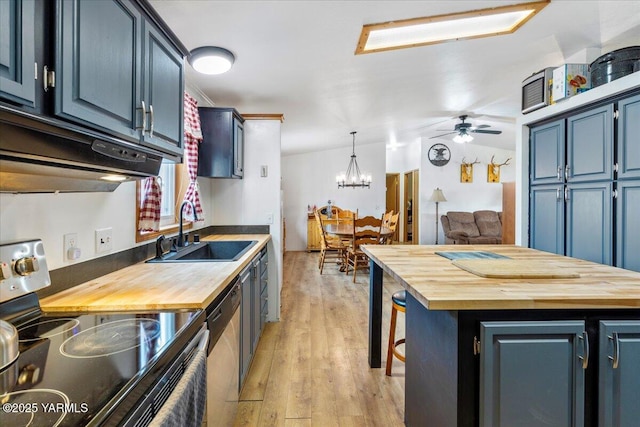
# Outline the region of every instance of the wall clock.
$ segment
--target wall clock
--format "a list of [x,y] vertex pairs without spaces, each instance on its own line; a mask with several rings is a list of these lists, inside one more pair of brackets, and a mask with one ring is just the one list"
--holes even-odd
[[429,148],[428,155],[429,160],[432,164],[436,166],[441,167],[445,165],[449,162],[450,158],[450,151],[448,147],[443,144],[439,143],[435,144]]

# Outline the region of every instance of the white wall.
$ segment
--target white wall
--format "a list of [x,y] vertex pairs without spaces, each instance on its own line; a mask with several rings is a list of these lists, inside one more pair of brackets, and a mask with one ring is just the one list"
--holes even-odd
[[404,187],[404,173],[416,170],[420,170],[421,166],[421,153],[422,147],[419,137],[416,140],[396,149],[387,148],[386,155],[386,173],[399,173],[399,208],[401,214],[399,218],[397,237],[399,241],[403,241],[404,235],[404,208],[405,204]]
[[[95,253],[95,230],[109,227],[113,228],[113,249],[110,253],[119,252],[136,246],[135,238],[136,218],[135,213],[136,187],[134,182],[124,182],[114,192],[108,193],[19,194],[0,194],[0,241],[21,240],[32,238],[42,238],[47,257],[48,268],[51,270],[106,255]],[[63,235],[69,233],[78,233],[78,246],[82,252],[80,259],[73,261],[64,261],[63,250]],[[196,223],[196,229],[211,225],[211,203],[209,182],[200,179],[205,220]]]
[[320,207],[326,205],[328,200],[340,208],[358,211],[360,216],[368,215],[381,216],[385,209],[385,146],[382,142],[356,147],[357,162],[362,172],[372,173],[372,188],[338,188],[335,179],[337,173],[346,170],[352,153],[351,148],[338,149],[291,155],[282,157],[282,185],[284,196],[284,214],[287,230],[286,251],[297,251],[306,250],[307,240],[307,205]]
[[[435,142],[431,140],[423,140],[422,145],[422,165],[420,176],[420,244],[434,244],[436,223],[435,208],[435,203],[429,201],[433,190],[438,186],[443,192],[448,202],[439,203],[439,216],[449,211],[502,210],[502,185],[498,183],[491,183],[487,181],[487,167],[493,155],[495,162],[502,163],[511,157],[509,164],[501,167],[501,182],[515,181],[515,151],[499,149],[477,145],[472,143],[460,144],[449,141],[437,141],[445,144],[451,150],[451,158],[449,163],[442,167],[435,167],[428,159],[428,150]],[[477,158],[480,163],[473,165],[473,183],[460,183],[460,167],[464,156],[466,162],[473,162]],[[445,243],[441,224],[438,218],[439,244]]]
[[[212,220],[214,225],[269,225],[272,242],[268,249],[270,262],[269,275],[269,308],[268,321],[279,320],[280,292],[282,284],[282,238],[281,173],[280,145],[281,141],[281,123],[277,120],[247,120],[244,124],[244,179],[209,179],[211,187],[210,194],[212,201]],[[261,166],[267,166],[267,177],[261,177]]]

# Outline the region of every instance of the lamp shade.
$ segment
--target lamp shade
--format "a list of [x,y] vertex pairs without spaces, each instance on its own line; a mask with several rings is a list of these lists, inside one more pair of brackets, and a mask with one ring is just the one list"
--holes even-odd
[[235,60],[233,53],[226,49],[220,47],[210,46],[204,46],[191,50],[188,61],[194,69],[200,73],[212,75],[225,73],[230,70]]
[[446,202],[447,200],[444,195],[441,189],[437,188],[435,189],[434,189],[430,199],[431,202]]

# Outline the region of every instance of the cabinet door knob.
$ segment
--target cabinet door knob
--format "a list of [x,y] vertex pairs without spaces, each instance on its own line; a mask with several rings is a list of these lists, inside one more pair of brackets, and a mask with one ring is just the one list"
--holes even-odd
[[557,180],[560,181],[562,180],[562,168],[563,167],[559,166],[557,168]]

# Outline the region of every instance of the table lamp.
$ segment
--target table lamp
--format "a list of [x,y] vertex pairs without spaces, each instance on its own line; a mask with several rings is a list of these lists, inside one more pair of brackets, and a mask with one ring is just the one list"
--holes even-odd
[[437,246],[438,242],[438,216],[439,218],[438,210],[438,206],[439,202],[445,202],[447,201],[441,189],[437,188],[435,189],[434,189],[430,199],[431,202],[435,202],[436,208],[435,226],[437,227],[435,229],[436,233],[435,243]]

